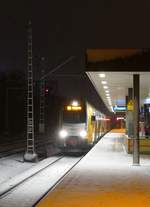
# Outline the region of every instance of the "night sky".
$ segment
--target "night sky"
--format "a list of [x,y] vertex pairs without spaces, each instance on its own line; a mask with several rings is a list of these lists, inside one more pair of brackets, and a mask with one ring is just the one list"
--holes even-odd
[[[93,86],[90,82],[87,77],[79,75],[74,77],[72,76],[65,76],[64,74],[72,73],[83,74],[85,70],[85,53],[87,48],[150,48],[150,28],[149,24],[150,14],[150,6],[147,0],[138,1],[132,0],[124,0],[126,1],[116,0],[113,1],[109,0],[58,0],[2,0],[0,4],[0,79],[3,80],[4,71],[11,75],[10,71],[17,71],[16,85],[24,82],[27,65],[27,28],[29,20],[32,20],[33,36],[33,64],[34,76],[37,76],[40,63],[39,60],[44,56],[46,60],[46,66],[47,72],[54,68],[61,63],[70,57],[74,56],[73,60],[57,71],[61,77],[51,76],[50,79],[56,83],[58,80],[58,87],[63,92],[58,92],[58,94],[80,95],[89,98],[95,107],[106,112],[107,110],[100,99]],[[0,107],[1,113],[1,128],[5,128],[3,121],[5,117],[4,111],[6,99],[1,98],[6,95],[2,85],[6,87],[11,87],[2,83],[6,82],[1,80],[1,95],[0,99],[3,100]],[[20,76],[18,76],[18,71],[24,72]],[[25,97],[22,98],[22,104]],[[23,109],[21,115],[23,118]],[[18,122],[22,119],[19,117]],[[11,111],[15,111],[13,107]],[[12,115],[12,121],[14,116]]]
[[[118,0],[114,1],[108,0],[84,0],[80,1],[70,0],[62,0],[64,1],[57,0],[53,1],[47,0],[18,0],[8,1],[6,0],[1,2],[0,9],[0,25],[1,29],[0,36],[0,71],[10,69],[17,67],[20,68],[24,66],[26,57],[26,29],[28,20],[31,19],[33,27],[33,42],[34,58],[41,56],[46,56],[52,66],[70,56],[74,55],[83,62],[83,59],[86,48],[108,48],[115,47],[135,48],[139,47],[146,48],[150,47],[150,29],[149,31],[150,6],[147,0],[138,1],[128,1],[130,0],[122,1]],[[78,68],[83,67],[83,64],[79,64]]]

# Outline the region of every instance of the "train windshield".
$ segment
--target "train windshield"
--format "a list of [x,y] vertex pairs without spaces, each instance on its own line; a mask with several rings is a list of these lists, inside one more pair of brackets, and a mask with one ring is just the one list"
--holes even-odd
[[81,111],[83,112],[79,111],[78,112],[76,111],[77,112],[73,111],[64,111],[63,116],[63,122],[66,123],[81,123],[85,122],[86,117],[85,112]]

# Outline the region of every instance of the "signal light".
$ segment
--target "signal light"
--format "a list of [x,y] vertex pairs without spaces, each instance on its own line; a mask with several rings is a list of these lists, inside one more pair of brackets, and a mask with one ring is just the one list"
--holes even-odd
[[49,89],[47,88],[45,88],[45,92],[48,93],[49,91]]

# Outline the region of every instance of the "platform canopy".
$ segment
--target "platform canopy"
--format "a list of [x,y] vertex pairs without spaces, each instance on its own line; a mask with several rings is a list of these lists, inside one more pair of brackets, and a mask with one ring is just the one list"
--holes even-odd
[[89,62],[97,62],[108,61],[120,58],[125,58],[130,57],[134,55],[140,54],[144,51],[141,49],[87,49],[87,57]]
[[86,72],[93,85],[107,107],[111,111],[114,106],[126,106],[126,96],[128,96],[128,88],[133,88],[133,74],[140,74],[140,104],[142,105],[145,103],[150,103],[150,54],[149,50],[137,49],[89,49],[86,53]]

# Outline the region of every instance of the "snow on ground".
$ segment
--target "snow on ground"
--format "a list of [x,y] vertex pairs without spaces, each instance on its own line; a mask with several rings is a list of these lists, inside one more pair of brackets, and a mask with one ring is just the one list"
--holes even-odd
[[59,158],[60,160],[60,156],[52,156],[54,157],[50,157],[41,161],[42,162],[35,163],[37,164],[33,166],[29,169],[27,169],[23,172],[19,174],[18,174],[10,179],[6,180],[6,181],[1,183],[0,188],[0,196],[4,196],[2,195],[5,194],[9,191],[13,189],[12,188],[16,187],[16,186],[24,181],[30,177],[32,177],[32,176],[37,174],[40,171],[46,168],[51,164],[58,160]]
[[60,184],[60,185],[51,192],[48,193],[47,197],[40,202],[37,206],[40,207],[67,207],[85,207],[83,206],[90,207],[150,207],[150,156],[141,156],[141,166],[132,166],[132,155],[125,153],[124,148],[122,144],[123,143],[122,134],[110,133],[103,137],[101,141],[93,148]]
[[[54,161],[59,156],[54,156],[61,151],[56,148],[55,148],[50,145],[48,145],[47,148],[47,155],[49,158],[39,162],[35,163],[29,162],[25,162],[23,158],[24,154],[25,153],[18,153],[2,158],[0,158],[0,185],[1,185],[6,182],[7,182],[12,179],[18,175],[19,175],[23,173],[29,169],[35,166],[43,167],[43,164],[46,165],[49,163]],[[0,186],[0,190],[1,192],[1,188]]]
[[79,157],[64,157],[58,162],[42,171],[32,178],[31,178],[17,187],[7,194],[0,198],[0,207],[30,207],[34,205],[37,201],[37,200],[43,196],[43,194],[47,192],[63,175],[81,158]]
[[32,163],[26,162],[23,161],[23,155],[22,153],[18,153],[16,154],[2,158],[0,160],[0,185],[4,182],[5,182],[17,175],[32,167],[36,165],[36,163]]

